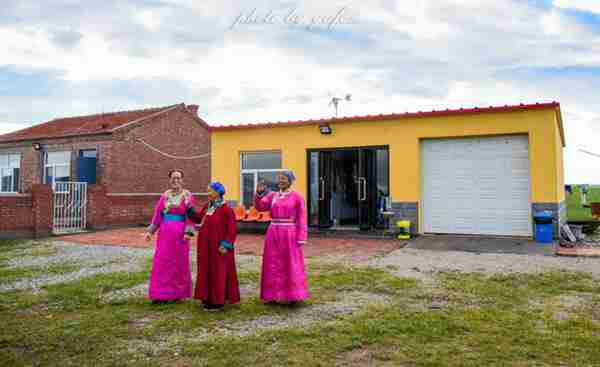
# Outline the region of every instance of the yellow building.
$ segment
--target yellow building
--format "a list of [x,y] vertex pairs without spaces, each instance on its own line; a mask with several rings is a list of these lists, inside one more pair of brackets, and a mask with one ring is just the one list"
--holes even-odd
[[564,136],[559,102],[552,103],[424,112],[315,120],[214,127],[212,131],[212,177],[221,181],[228,187],[228,199],[250,207],[257,180],[263,180],[274,189],[277,171],[292,170],[298,178],[294,188],[306,197],[310,223],[313,227],[341,229],[346,228],[375,229],[384,226],[382,211],[394,211],[394,220],[403,219],[412,220],[412,232],[528,236],[533,236],[533,214],[539,210],[552,210],[557,224],[566,221],[563,162]]

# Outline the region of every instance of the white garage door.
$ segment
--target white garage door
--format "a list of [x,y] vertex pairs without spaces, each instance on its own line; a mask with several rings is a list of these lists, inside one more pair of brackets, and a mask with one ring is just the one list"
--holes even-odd
[[488,138],[449,139],[424,140],[421,145],[422,171],[422,204],[425,233],[475,234],[527,236],[532,235],[532,226],[530,196],[530,181],[528,136],[503,136]]

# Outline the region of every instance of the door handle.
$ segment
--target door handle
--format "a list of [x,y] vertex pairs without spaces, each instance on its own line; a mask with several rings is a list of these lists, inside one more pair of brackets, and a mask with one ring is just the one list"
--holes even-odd
[[362,178],[363,182],[363,195],[362,201],[365,201],[367,198],[367,182],[366,178]]
[[[358,193],[359,201],[365,201],[367,197],[366,179],[362,177],[359,177],[358,180]],[[362,182],[362,186],[361,184]]]
[[320,182],[320,186],[319,201],[323,201],[325,198],[325,182],[323,178],[319,178]]

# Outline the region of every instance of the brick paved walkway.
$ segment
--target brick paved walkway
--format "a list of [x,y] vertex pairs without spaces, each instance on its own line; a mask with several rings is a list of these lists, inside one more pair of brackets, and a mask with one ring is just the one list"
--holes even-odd
[[[356,261],[364,260],[376,255],[380,255],[388,253],[403,246],[405,242],[393,240],[375,239],[357,239],[322,237],[313,236],[309,238],[309,242],[305,248],[305,257],[316,257],[328,255],[350,257]],[[144,228],[132,228],[117,229],[81,234],[58,237],[57,239],[63,241],[84,244],[122,246],[143,248],[153,246],[153,243],[146,243],[143,238]],[[262,251],[264,236],[253,234],[239,234],[236,245],[237,253],[241,254],[262,255]]]

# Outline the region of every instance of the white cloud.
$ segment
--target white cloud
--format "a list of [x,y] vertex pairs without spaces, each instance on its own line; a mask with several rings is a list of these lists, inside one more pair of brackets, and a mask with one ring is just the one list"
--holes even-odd
[[600,3],[596,0],[554,0],[553,5],[559,8],[572,9],[583,11],[591,12],[600,14]]
[[[523,1],[431,0],[414,2],[377,0],[369,1],[307,1],[300,4],[267,0],[254,4],[238,1],[164,0],[158,5],[109,2],[86,3],[87,7],[51,5],[42,8],[34,1],[22,1],[7,10],[6,20],[0,14],[0,39],[4,40],[0,54],[0,78],[4,66],[19,71],[55,71],[58,87],[43,94],[0,94],[0,133],[54,117],[186,102],[200,104],[200,115],[208,121],[218,123],[301,119],[332,116],[328,93],[353,93],[353,102],[340,104],[340,115],[358,115],[558,100],[562,103],[568,147],[565,152],[567,181],[577,182],[591,180],[600,183],[596,160],[579,154],[577,147],[592,146],[600,139],[600,130],[591,123],[600,117],[600,106],[596,107],[595,95],[600,86],[600,77],[556,77],[561,68],[600,66],[600,36],[596,30],[564,12],[567,7],[597,12],[600,2],[554,1],[555,9],[536,8]],[[228,30],[237,15],[256,9],[263,14],[271,10],[282,15],[296,7],[298,13],[310,17],[331,15],[345,5],[357,24],[336,25],[332,30],[296,28],[284,24],[262,25],[240,25]],[[74,20],[68,29],[62,27],[65,17]]]

